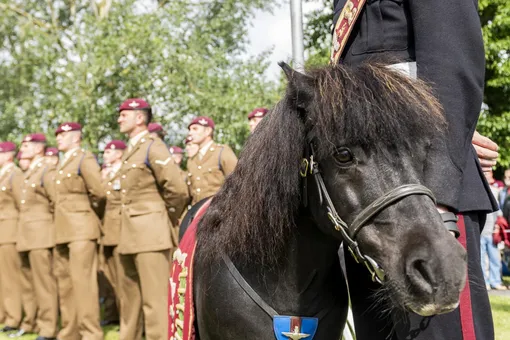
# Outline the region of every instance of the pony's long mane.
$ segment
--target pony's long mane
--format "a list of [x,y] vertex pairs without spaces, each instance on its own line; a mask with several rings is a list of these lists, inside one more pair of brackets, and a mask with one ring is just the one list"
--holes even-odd
[[[214,198],[211,205],[199,226],[197,237],[200,256],[206,259],[216,258],[222,252],[241,261],[252,261],[264,264],[275,264],[295,225],[301,202],[301,181],[299,170],[307,134],[317,137],[319,157],[326,157],[334,151],[337,144],[341,142],[377,149],[400,148],[410,149],[444,130],[445,123],[440,106],[425,83],[409,78],[380,64],[365,64],[357,67],[337,66],[320,68],[307,72],[312,85],[304,89],[291,78],[284,97],[258,126],[256,131],[248,140],[241,154],[237,167]],[[299,104],[304,98],[306,102],[304,106]]]

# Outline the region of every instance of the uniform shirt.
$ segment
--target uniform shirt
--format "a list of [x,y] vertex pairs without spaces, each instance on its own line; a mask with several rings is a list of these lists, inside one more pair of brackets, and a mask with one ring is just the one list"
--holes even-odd
[[[206,145],[209,149],[202,148],[193,158],[189,159],[187,164],[188,170],[188,180],[187,182],[192,200],[191,204],[195,204],[204,198],[209,197],[217,193],[223,184],[226,178],[234,169],[237,163],[237,158],[230,147],[212,142],[210,145]],[[202,158],[198,156],[204,151]]]
[[45,157],[41,157],[32,161],[28,169],[25,173],[21,186],[20,205],[20,211],[16,249],[21,252],[38,249],[52,248],[55,244],[55,227],[53,219],[53,213],[55,196],[54,179],[55,166],[46,161]]
[[169,151],[165,144],[157,137],[153,137],[146,132],[135,137],[136,143],[132,144],[132,148],[124,153],[122,166],[118,173],[120,177],[121,215],[121,221],[120,238],[118,248],[119,254],[134,254],[142,252],[158,251],[172,248],[177,246],[178,240],[173,238],[171,230],[177,227],[177,221],[188,199],[186,184],[182,180],[178,167],[172,159]]
[[[415,62],[416,71],[418,78],[429,82],[444,109],[449,128],[445,146],[436,146],[442,150],[434,153],[437,159],[429,158],[425,183],[434,193],[439,204],[450,207],[456,211],[488,211],[497,210],[497,203],[491,194],[489,186],[483,175],[471,142],[481,108],[484,82],[484,50],[479,17],[477,11],[477,1],[411,0],[390,1],[386,0],[375,0],[366,2],[354,26],[341,57],[343,63],[347,65],[357,65],[371,59],[389,58],[403,62]],[[334,23],[336,23],[347,0],[334,0]],[[462,30],[457,24],[462,22]]]
[[82,240],[94,240],[100,238],[100,218],[96,213],[104,208],[105,194],[101,179],[100,168],[93,154],[83,149],[75,149],[75,151],[71,150],[60,164],[55,174],[55,211],[56,243],[59,244]]
[[19,214],[19,188],[21,184],[23,176],[22,171],[12,163],[10,163],[3,166],[0,172],[0,244],[13,244],[16,242],[17,230],[17,226]]

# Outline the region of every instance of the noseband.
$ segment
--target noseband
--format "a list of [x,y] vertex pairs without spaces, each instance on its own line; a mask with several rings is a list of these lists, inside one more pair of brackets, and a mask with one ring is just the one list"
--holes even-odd
[[[336,210],[326,187],[319,168],[319,164],[314,160],[314,152],[312,143],[308,144],[307,157],[303,158],[300,172],[301,176],[305,178],[309,174],[313,176],[317,187],[321,206],[325,203],[328,216],[333,225],[335,231],[340,232],[342,239],[346,244],[351,254],[358,263],[363,262],[369,271],[374,282],[382,283],[385,279],[385,272],[374,259],[362,253],[356,240],[356,238],[361,229],[367,225],[370,220],[382,211],[404,198],[413,195],[424,195],[429,197],[436,203],[434,195],[429,189],[422,185],[416,184],[407,184],[399,186],[380,197],[363,209],[356,217],[350,226],[341,219]],[[304,205],[307,206],[306,179],[303,182],[303,195]]]

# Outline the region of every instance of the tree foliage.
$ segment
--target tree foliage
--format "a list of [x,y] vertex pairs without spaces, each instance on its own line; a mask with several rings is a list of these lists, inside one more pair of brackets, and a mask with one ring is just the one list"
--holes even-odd
[[60,122],[71,120],[81,122],[84,127],[84,142],[93,150],[109,139],[122,137],[118,132],[116,107],[125,99],[131,97],[145,97],[155,109],[155,119],[169,127],[169,142],[178,143],[185,137],[187,124],[194,115],[209,115],[216,121],[218,128],[217,135],[221,142],[230,143],[236,150],[241,147],[248,133],[246,115],[253,108],[274,103],[278,95],[275,84],[264,79],[263,74],[269,64],[263,55],[245,57],[247,22],[252,19],[254,9],[270,9],[271,0],[174,0],[170,1],[102,0],[48,0],[44,1],[0,0],[0,41],[4,42],[0,50],[0,116],[0,139],[20,140],[24,133],[38,131],[47,132],[50,136]]
[[[510,31],[510,0],[479,0],[479,10],[485,46],[486,60],[486,72],[484,102],[486,106],[481,115],[477,129],[481,133],[491,138],[500,145],[500,155],[499,166],[510,167]],[[309,57],[307,61],[307,65],[325,65],[328,61],[331,43],[331,38],[333,10],[333,0],[318,0],[323,4],[323,8],[307,14],[307,22],[305,30],[305,44]]]

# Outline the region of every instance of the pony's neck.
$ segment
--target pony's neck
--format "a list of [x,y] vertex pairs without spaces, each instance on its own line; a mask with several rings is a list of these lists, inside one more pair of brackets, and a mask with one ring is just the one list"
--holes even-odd
[[246,279],[265,301],[278,311],[303,316],[309,316],[314,315],[334,301],[336,297],[345,285],[344,279],[340,268],[338,255],[339,243],[321,232],[306,212],[299,216],[296,229],[289,240],[286,252],[277,268],[250,268],[244,267],[241,272]]

